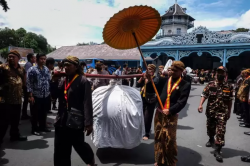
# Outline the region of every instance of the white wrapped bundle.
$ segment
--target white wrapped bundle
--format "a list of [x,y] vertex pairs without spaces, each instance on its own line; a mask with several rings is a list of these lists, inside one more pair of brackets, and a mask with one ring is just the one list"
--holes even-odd
[[92,140],[94,144],[97,148],[103,148],[107,147],[131,149],[139,145],[145,132],[144,125],[143,111],[143,107],[141,97],[139,91],[134,88],[128,86],[116,85],[112,85],[108,86],[103,86],[98,88],[92,93],[93,103],[94,114],[93,112],[94,120],[94,126],[93,124],[94,131],[92,136]]

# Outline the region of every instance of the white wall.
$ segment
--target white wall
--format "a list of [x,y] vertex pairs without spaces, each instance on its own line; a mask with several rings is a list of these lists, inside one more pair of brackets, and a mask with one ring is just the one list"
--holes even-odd
[[165,35],[169,33],[168,32],[170,29],[172,32],[172,34],[176,34],[177,32],[177,28],[181,28],[181,33],[184,34],[182,33],[187,33],[187,26],[185,25],[181,25],[176,24],[172,25],[166,25],[162,26],[162,30],[163,30]]

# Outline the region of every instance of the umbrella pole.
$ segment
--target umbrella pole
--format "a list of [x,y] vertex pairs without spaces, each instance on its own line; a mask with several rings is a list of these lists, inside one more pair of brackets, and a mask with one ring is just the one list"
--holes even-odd
[[[141,56],[143,60],[144,64],[147,70],[147,64],[141,50],[137,39],[136,36],[135,32],[132,32],[132,36],[133,35],[138,48]],[[153,87],[157,97],[159,103],[162,110],[164,109],[163,105],[161,101],[160,97],[155,85],[153,80],[152,77],[150,77]]]

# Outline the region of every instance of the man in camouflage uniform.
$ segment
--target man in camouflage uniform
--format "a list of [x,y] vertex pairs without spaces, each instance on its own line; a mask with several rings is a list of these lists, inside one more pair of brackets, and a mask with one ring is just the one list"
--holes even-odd
[[[227,71],[225,67],[222,66],[217,69],[216,76],[216,80],[214,81],[209,82],[207,86],[204,89],[201,96],[202,96],[199,108],[198,109],[198,110],[201,114],[203,110],[202,106],[206,99],[208,99],[207,108],[206,107],[207,125],[207,133],[210,138],[208,142],[206,144],[207,147],[211,147],[215,142],[216,148],[214,155],[215,156],[217,161],[222,162],[223,160],[221,154],[220,154],[222,146],[224,146],[225,142],[225,138],[226,126],[227,121],[230,117],[232,104],[233,94],[233,88],[229,83],[225,81],[226,75],[226,71]],[[214,141],[214,135],[216,139]]]

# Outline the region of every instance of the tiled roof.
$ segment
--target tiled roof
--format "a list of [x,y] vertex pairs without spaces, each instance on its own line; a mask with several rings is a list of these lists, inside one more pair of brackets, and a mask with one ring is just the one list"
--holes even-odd
[[[78,57],[80,59],[88,59],[95,58],[109,60],[140,60],[140,54],[138,49],[137,48],[125,50],[120,50],[112,48],[106,44],[101,44],[103,45],[94,45],[74,46],[63,46],[47,55],[47,57],[52,57],[55,59],[63,59],[70,55]],[[152,59],[150,58],[145,58],[148,59]]]
[[[174,16],[172,15],[177,16],[188,16],[190,20],[194,21],[195,19],[184,12],[183,8],[180,6],[178,5],[180,4],[174,4],[174,5],[169,8],[169,10],[161,17],[165,17]],[[171,9],[173,10],[170,10]]]
[[10,46],[9,49],[9,51],[14,50],[18,51],[19,53],[22,57],[26,57],[28,55],[26,54],[33,53],[34,53],[33,49],[29,48],[25,48],[17,47]]

